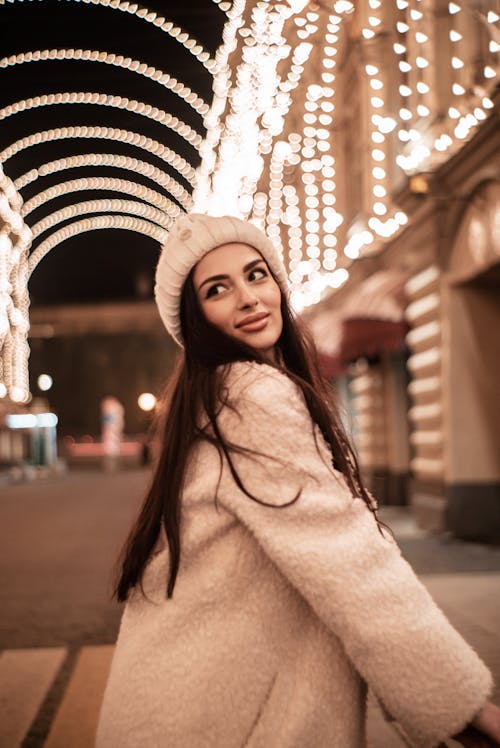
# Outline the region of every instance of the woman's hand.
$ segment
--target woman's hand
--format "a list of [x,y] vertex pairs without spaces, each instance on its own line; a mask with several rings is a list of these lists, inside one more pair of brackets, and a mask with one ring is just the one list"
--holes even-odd
[[492,748],[500,746],[500,708],[491,702],[487,702],[478,714],[466,729],[452,738],[467,748]]

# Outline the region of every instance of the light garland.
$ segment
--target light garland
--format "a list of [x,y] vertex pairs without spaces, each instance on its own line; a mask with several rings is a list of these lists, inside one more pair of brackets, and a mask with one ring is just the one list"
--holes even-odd
[[47,49],[26,52],[0,59],[0,69],[22,64],[41,61],[64,60],[89,61],[105,64],[121,68],[136,73],[156,82],[177,95],[185,101],[198,113],[202,115],[206,114],[209,108],[207,103],[187,86],[169,74],[145,63],[122,55],[97,50],[81,49]]
[[78,191],[93,190],[107,190],[120,192],[140,198],[168,214],[174,219],[181,211],[180,207],[161,194],[141,184],[127,180],[105,177],[90,177],[88,178],[75,179],[52,186],[37,194],[25,203],[21,212],[23,217],[27,216],[34,210],[54,198]]
[[169,175],[151,164],[134,158],[118,154],[89,153],[71,156],[46,163],[37,168],[30,170],[14,181],[14,185],[17,190],[21,190],[28,185],[32,183],[38,178],[59,172],[68,169],[91,166],[96,167],[112,167],[135,172],[152,180],[170,192],[180,203],[185,210],[189,211],[192,206],[192,198],[185,188]]
[[229,57],[236,47],[236,34],[243,21],[243,15],[245,8],[245,0],[233,0],[232,6],[228,13],[228,21],[224,24],[223,35],[223,42],[216,52],[214,71],[213,95],[211,107],[205,118],[204,123],[206,130],[206,136],[200,148],[201,161],[197,176],[197,183],[193,196],[195,208],[202,212],[207,210],[211,186],[211,176],[214,171],[216,163],[216,150],[220,142],[223,129],[221,122],[223,113],[225,112],[230,88],[231,69],[228,63]]
[[48,94],[21,100],[5,107],[0,110],[0,121],[24,111],[45,106],[68,104],[80,104],[106,106],[128,111],[151,119],[174,131],[198,150],[203,137],[187,124],[171,114],[145,103],[119,96],[92,92],[63,92],[54,94]]
[[113,215],[101,215],[83,219],[67,225],[52,234],[39,244],[35,251],[29,256],[28,267],[30,276],[43,258],[56,246],[69,238],[86,232],[103,229],[122,229],[139,233],[154,239],[160,244],[164,244],[168,235],[168,231],[144,219],[131,216]]
[[196,173],[191,164],[178,154],[163,144],[157,141],[135,132],[103,126],[70,126],[38,132],[22,138],[16,141],[0,152],[0,164],[27,148],[40,144],[68,138],[96,139],[106,139],[128,144],[146,151],[156,156],[174,168],[193,185],[196,179]]
[[[451,50],[449,65],[453,78],[449,95],[449,105],[446,118],[435,119],[438,113],[430,78],[425,79],[426,72],[436,69],[432,57],[438,39],[427,53],[414,55],[414,63],[425,75],[417,84],[422,92],[428,96],[428,103],[421,104],[408,114],[407,119],[413,118],[416,126],[403,128],[399,134],[400,140],[406,145],[396,159],[397,163],[408,175],[426,169],[433,169],[456,152],[463,142],[470,137],[479,123],[487,117],[487,110],[494,105],[488,95],[498,77],[498,62],[494,65],[485,65],[482,71],[484,84],[477,84],[474,73],[474,63],[478,53],[472,51],[472,45],[463,43],[464,38],[470,33],[471,25],[466,16],[466,7],[463,2],[448,2],[448,33]],[[490,31],[490,36],[493,42],[496,30],[494,26],[499,20],[498,15],[490,12],[485,16],[478,12],[479,19]],[[421,22],[428,20],[427,27],[429,31],[432,25],[422,9],[420,18],[415,17],[415,9],[409,9],[410,21]],[[430,32],[416,31],[417,42],[429,44]],[[498,54],[500,46],[490,42],[485,57]],[[405,5],[404,0],[397,0],[398,9]]]
[[122,213],[143,217],[169,231],[174,219],[164,212],[145,203],[135,201],[119,199],[102,199],[81,202],[73,204],[51,214],[31,226],[33,242],[43,233],[57,224],[69,219],[89,213]]
[[[190,37],[188,33],[184,31],[172,22],[145,7],[127,1],[109,0],[75,0],[75,2],[80,2],[91,5],[97,5],[128,13],[135,16],[139,19],[151,24],[168,35],[187,49],[209,72],[213,72],[215,65],[215,61],[196,39]],[[0,6],[13,2],[16,0],[0,0]]]
[[0,398],[8,397],[15,402],[26,402],[29,397],[28,370],[27,364],[29,353],[27,338],[29,323],[28,317],[29,299],[27,290],[28,262],[28,253],[31,240],[31,232],[24,222],[20,214],[22,201],[12,182],[5,174],[0,164]]

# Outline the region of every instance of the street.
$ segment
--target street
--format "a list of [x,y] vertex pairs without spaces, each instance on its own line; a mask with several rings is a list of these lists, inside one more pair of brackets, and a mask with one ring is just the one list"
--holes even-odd
[[[121,607],[111,600],[113,565],[149,479],[148,471],[135,469],[109,474],[92,471],[74,472],[29,484],[2,486],[0,505],[1,549],[0,628],[0,709],[3,716],[0,728],[0,748],[91,748],[101,696],[120,620]],[[500,548],[430,537],[415,527],[406,508],[392,507],[381,510],[382,519],[393,527],[404,554],[450,619],[471,643],[495,673],[497,685],[500,681]],[[376,708],[370,707],[369,735],[372,748],[395,748],[403,744],[391,729],[383,724]],[[499,701],[498,686],[494,698]]]

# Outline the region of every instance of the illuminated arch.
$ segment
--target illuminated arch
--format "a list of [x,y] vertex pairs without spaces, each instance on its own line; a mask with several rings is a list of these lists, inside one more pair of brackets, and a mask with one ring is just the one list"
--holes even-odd
[[[77,2],[83,2],[84,4],[99,5],[120,11],[129,13],[144,21],[152,24],[175,40],[186,48],[209,72],[213,72],[215,65],[215,60],[210,55],[198,42],[179,27],[172,22],[145,7],[141,7],[136,4],[125,1],[121,2],[116,0],[74,0]],[[0,7],[8,2],[12,3],[16,0],[0,0]]]
[[140,198],[167,213],[174,219],[181,211],[180,207],[163,195],[138,183],[126,180],[104,177],[92,177],[72,180],[55,185],[37,194],[23,205],[22,212],[23,217],[28,216],[32,211],[54,198],[77,191],[90,190],[108,190],[121,192]]
[[89,153],[85,154],[75,155],[45,163],[39,167],[30,170],[14,181],[14,185],[17,190],[21,190],[29,184],[33,183],[37,178],[56,173],[63,170],[81,167],[95,166],[99,167],[103,166],[112,167],[128,170],[138,173],[150,179],[170,192],[188,212],[192,206],[192,198],[185,188],[169,175],[151,164],[134,158],[118,154]]
[[163,244],[168,236],[168,231],[155,225],[141,218],[130,216],[102,215],[80,220],[66,226],[53,233],[42,242],[30,256],[28,260],[29,276],[31,275],[38,264],[55,246],[69,238],[88,231],[112,228],[130,230],[148,236]]
[[207,103],[187,86],[169,74],[145,63],[122,55],[97,50],[81,49],[46,49],[21,53],[0,59],[0,68],[5,68],[26,63],[42,61],[63,60],[71,60],[96,62],[121,68],[141,75],[161,85],[174,93],[184,100],[197,112],[202,116],[206,114],[209,108]]
[[166,213],[146,203],[130,200],[112,199],[91,200],[73,204],[55,212],[42,219],[31,227],[33,241],[50,228],[63,221],[90,213],[122,213],[143,217],[168,231],[174,220]]
[[9,105],[0,110],[0,121],[24,111],[39,107],[66,104],[82,104],[104,106],[125,110],[151,119],[167,127],[175,132],[198,150],[202,140],[202,136],[185,122],[165,111],[145,103],[119,96],[93,92],[60,92],[55,94],[46,94],[22,100]]
[[156,156],[174,168],[194,186],[196,179],[196,172],[193,166],[177,153],[161,143],[146,136],[136,132],[103,126],[70,126],[38,132],[17,140],[6,148],[0,154],[0,163],[3,163],[13,156],[25,149],[39,144],[67,138],[78,138],[89,139],[94,138],[107,139],[124,143],[140,148]]

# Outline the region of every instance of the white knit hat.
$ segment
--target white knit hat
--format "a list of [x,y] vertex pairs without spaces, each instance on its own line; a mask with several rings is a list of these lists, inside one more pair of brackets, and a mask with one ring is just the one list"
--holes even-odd
[[180,316],[180,303],[182,288],[189,273],[196,263],[210,251],[225,244],[234,243],[247,244],[260,252],[285,292],[288,286],[286,270],[276,248],[264,232],[251,223],[232,216],[215,217],[202,214],[191,213],[181,215],[169,233],[167,240],[163,247],[156,271],[155,297],[161,318],[167,330],[179,345],[183,347]]

